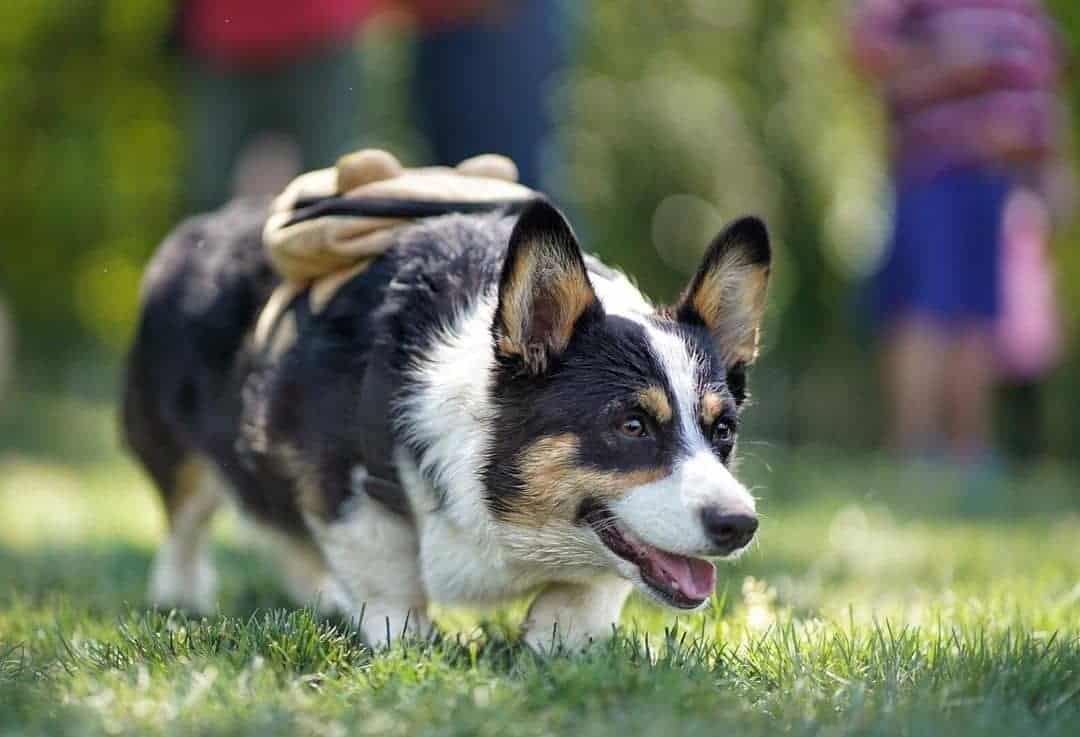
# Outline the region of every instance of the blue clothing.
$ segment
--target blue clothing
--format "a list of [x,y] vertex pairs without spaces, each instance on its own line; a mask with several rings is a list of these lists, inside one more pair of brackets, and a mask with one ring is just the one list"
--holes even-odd
[[1002,218],[1010,187],[1010,180],[999,173],[983,169],[966,168],[947,171],[928,180],[901,181],[898,191],[893,236],[889,252],[873,283],[875,318],[881,327],[901,317],[916,315],[930,319],[945,327],[995,320],[998,316]]
[[518,164],[521,183],[540,189],[542,147],[551,139],[553,125],[548,103],[551,85],[564,62],[565,14],[560,0],[520,0],[498,8],[491,17],[423,33],[418,43],[415,81],[421,126],[431,145],[436,163],[451,165],[480,153],[506,154]]

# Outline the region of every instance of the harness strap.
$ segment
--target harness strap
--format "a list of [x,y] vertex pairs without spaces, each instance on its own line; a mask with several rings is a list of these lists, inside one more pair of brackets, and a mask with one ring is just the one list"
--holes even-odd
[[409,220],[453,214],[479,214],[501,210],[511,213],[520,212],[531,200],[496,200],[480,202],[473,201],[413,200],[386,198],[372,198],[360,199],[338,196],[323,197],[307,197],[297,200],[294,215],[281,227],[287,227],[303,222],[326,216],[378,217]]

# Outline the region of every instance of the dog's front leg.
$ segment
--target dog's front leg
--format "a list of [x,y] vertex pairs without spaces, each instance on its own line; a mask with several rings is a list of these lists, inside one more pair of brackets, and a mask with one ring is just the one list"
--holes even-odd
[[359,497],[337,520],[328,523],[310,522],[327,563],[349,602],[349,612],[359,623],[365,642],[374,647],[391,644],[403,635],[423,636],[428,634],[430,622],[427,616],[427,599],[420,576],[417,533],[411,521],[393,513],[374,500]]
[[560,646],[569,650],[579,650],[593,641],[604,640],[611,636],[613,626],[617,625],[625,600],[631,589],[631,583],[620,578],[610,577],[587,583],[555,583],[543,588],[532,604],[525,621],[525,642],[540,652],[551,652]]

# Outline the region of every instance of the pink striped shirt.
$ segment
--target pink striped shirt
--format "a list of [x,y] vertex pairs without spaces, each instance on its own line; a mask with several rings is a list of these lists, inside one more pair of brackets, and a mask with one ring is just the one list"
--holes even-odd
[[1061,117],[1055,91],[1060,66],[1059,49],[1052,26],[1037,0],[865,0],[857,11],[855,21],[855,50],[862,67],[883,85],[893,126],[893,153],[901,176],[927,176],[954,166],[981,165],[1004,167],[1039,164],[1055,146]]

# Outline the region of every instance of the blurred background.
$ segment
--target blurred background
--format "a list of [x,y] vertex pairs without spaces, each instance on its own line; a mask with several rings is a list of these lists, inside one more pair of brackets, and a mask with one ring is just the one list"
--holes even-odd
[[[880,327],[867,300],[892,243],[897,188],[895,90],[860,39],[857,3],[834,0],[507,0],[320,3],[329,15],[304,14],[305,2],[266,1],[261,26],[244,29],[242,16],[227,15],[240,0],[176,3],[169,0],[8,0],[0,5],[0,378],[0,443],[10,451],[87,459],[116,452],[109,424],[124,349],[131,337],[142,268],[162,237],[185,215],[238,193],[274,192],[300,169],[330,165],[337,154],[363,146],[388,147],[409,164],[452,163],[480,148],[514,155],[526,181],[547,191],[570,212],[588,247],[630,273],[657,302],[674,298],[722,222],[749,211],[766,217],[776,241],[776,268],[762,359],[750,378],[756,400],[745,435],[782,446],[810,444],[873,452],[889,444],[894,427]],[[1066,113],[1080,97],[1080,79],[1069,66],[1080,42],[1080,6],[1073,0],[1051,0],[1045,7],[1055,26],[1055,93],[1066,112],[1042,158],[1056,169],[1030,190],[1037,198],[1015,229],[1037,243],[1031,277],[1046,309],[1032,320],[1045,335],[1036,365],[1016,368],[995,349],[980,364],[993,378],[991,434],[976,452],[995,459],[1075,459],[1080,453],[1079,230],[1071,215],[1071,146],[1079,119]],[[1040,282],[1049,266],[1053,289]]]

